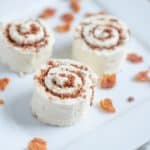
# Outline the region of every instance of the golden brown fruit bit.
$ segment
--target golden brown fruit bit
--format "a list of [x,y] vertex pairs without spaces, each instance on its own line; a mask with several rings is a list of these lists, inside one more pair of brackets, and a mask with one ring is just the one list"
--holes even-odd
[[57,31],[62,33],[70,31],[71,27],[71,23],[69,23],[71,22],[67,23],[61,25],[57,25],[56,28]]
[[138,81],[142,82],[146,82],[150,81],[150,71],[149,70],[146,70],[138,72],[135,76],[135,80]]
[[72,22],[74,19],[74,15],[71,13],[66,13],[62,15],[61,18],[64,22]]
[[102,100],[99,102],[99,107],[105,111],[105,112],[109,112],[112,113],[116,112],[116,110],[113,105],[112,102],[113,101],[109,98],[106,98]]
[[70,6],[74,12],[79,12],[81,8],[80,4],[78,0],[71,0],[70,2]]
[[129,53],[127,57],[127,60],[133,63],[138,63],[143,62],[143,57],[135,53]]
[[3,91],[5,90],[10,81],[8,78],[1,78],[0,81],[0,90]]
[[33,140],[29,143],[28,147],[28,150],[47,150],[47,145],[46,141],[42,140],[44,139],[39,138],[36,138],[32,139]]
[[100,80],[100,84],[101,88],[105,88],[103,89],[108,88],[113,88],[115,86],[116,82],[116,74],[113,74],[109,75],[104,75]]
[[40,15],[39,18],[43,19],[47,19],[53,17],[55,15],[56,11],[56,9],[54,8],[47,8],[44,10],[43,11]]

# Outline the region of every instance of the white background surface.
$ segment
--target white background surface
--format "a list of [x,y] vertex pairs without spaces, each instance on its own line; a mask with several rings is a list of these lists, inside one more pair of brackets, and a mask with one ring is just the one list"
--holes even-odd
[[[124,64],[122,71],[118,76],[118,85],[112,90],[107,91],[96,89],[95,104],[91,111],[88,119],[72,127],[65,128],[49,127],[41,124],[32,117],[29,105],[32,93],[32,79],[33,75],[31,75],[20,78],[6,67],[0,66],[0,77],[8,75],[11,79],[11,83],[6,92],[2,93],[2,97],[7,101],[3,108],[0,108],[0,144],[2,149],[9,150],[11,149],[16,150],[20,150],[24,149],[31,138],[35,136],[39,136],[44,138],[48,141],[49,149],[56,150],[60,149],[69,150],[92,150],[90,149],[99,150],[99,149],[106,150],[126,150],[134,149],[150,139],[150,116],[149,118],[150,110],[150,94],[149,92],[150,88],[148,84],[138,84],[131,81],[133,76],[138,70],[145,69],[149,66],[150,51],[134,39],[131,39],[130,50],[135,50],[144,55],[145,63],[140,65],[132,65],[128,63]],[[53,1],[49,2],[45,0],[38,0],[38,2],[26,0],[27,1],[19,0],[0,0],[1,3],[0,8],[0,21],[3,22],[12,19],[16,19],[24,17],[31,17],[38,13],[44,6],[49,5],[57,6],[60,11],[57,15],[61,14],[61,11],[67,11],[66,4],[57,3]],[[54,54],[55,57],[68,57],[70,54],[72,35],[72,31],[67,34],[56,34],[56,41],[60,41],[55,44]],[[114,115],[105,114],[97,109],[97,101],[106,96],[112,97],[114,104],[117,109],[117,113]],[[89,4],[81,11],[81,15],[86,11],[100,10],[102,7]],[[126,9],[122,11],[116,8],[114,13],[119,15],[126,20],[127,23],[134,24],[125,18],[123,14],[118,11],[130,13]],[[131,104],[126,103],[126,99],[129,96],[135,96],[135,102]],[[54,27],[57,23],[59,19],[56,19],[48,22],[51,27]],[[76,15],[77,20],[76,25],[81,17]],[[106,4],[113,13],[113,8]],[[137,35],[142,39],[141,33]],[[139,29],[135,29],[135,33],[136,31]]]

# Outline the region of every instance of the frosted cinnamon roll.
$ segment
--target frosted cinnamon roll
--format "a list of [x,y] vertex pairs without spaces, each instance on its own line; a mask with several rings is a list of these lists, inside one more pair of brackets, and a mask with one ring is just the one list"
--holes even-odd
[[2,25],[0,29],[0,60],[5,64],[9,66],[13,71],[27,73],[35,71],[39,66],[47,61],[51,55],[53,43],[54,43],[54,39],[53,35],[49,29],[39,20],[27,20],[29,21],[19,22],[12,22],[5,24]]
[[81,21],[81,22],[76,29],[74,35],[74,40],[73,44],[72,55],[74,59],[79,60],[91,66],[94,71],[99,75],[108,74],[117,72],[124,57],[125,53],[127,50],[127,45],[129,38],[129,31],[126,25],[121,21],[115,17],[107,14],[94,14],[94,15],[87,17]]
[[71,60],[59,59],[51,59],[50,61],[37,72],[34,79],[35,83],[34,86],[34,90],[31,105],[33,114],[38,118],[41,122],[53,125],[64,126],[70,125],[73,124],[85,116],[89,111],[93,100],[94,94],[94,90],[96,83],[97,78],[95,73],[88,67],[86,66]]

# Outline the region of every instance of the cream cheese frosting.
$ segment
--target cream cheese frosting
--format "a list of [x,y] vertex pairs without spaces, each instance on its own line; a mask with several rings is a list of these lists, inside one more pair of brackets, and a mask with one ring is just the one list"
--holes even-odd
[[43,22],[39,20],[26,20],[28,21],[17,22],[13,22],[7,23],[2,25],[0,29],[0,54],[1,62],[9,66],[13,71],[27,73],[35,71],[39,66],[47,61],[51,55],[52,49],[52,47],[54,43],[54,38],[53,34]]
[[92,104],[94,93],[94,86],[95,88],[97,78],[96,75],[90,68],[75,61],[63,59],[51,59],[48,63],[47,65],[43,66],[41,70],[36,73],[35,78],[35,87],[34,89],[33,96],[31,104],[33,114],[42,122],[49,124],[61,126],[65,126],[73,124],[78,121],[82,118],[86,116],[90,109],[90,105]]
[[116,73],[119,68],[127,50],[127,45],[129,38],[129,31],[125,23],[120,20],[116,17],[106,14],[96,14],[82,20],[80,24],[77,27],[74,34],[74,38],[72,51],[72,55],[74,59],[81,61],[91,66],[94,71],[99,75],[110,73]]

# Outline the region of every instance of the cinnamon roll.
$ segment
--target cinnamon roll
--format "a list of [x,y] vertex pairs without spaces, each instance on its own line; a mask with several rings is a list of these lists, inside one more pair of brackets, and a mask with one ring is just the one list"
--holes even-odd
[[99,75],[116,73],[118,70],[127,50],[127,46],[129,38],[129,31],[126,25],[121,21],[115,17],[108,14],[94,14],[91,16],[87,17],[83,19],[76,29],[74,35],[74,39],[72,51],[72,55],[74,59],[81,61],[87,64]]
[[29,21],[19,22],[13,22],[7,23],[2,25],[0,29],[0,58],[1,62],[9,66],[13,71],[27,73],[35,71],[39,66],[47,61],[51,55],[53,43],[54,43],[54,39],[53,35],[50,30],[46,27],[42,21],[38,20],[27,20]]
[[94,94],[94,90],[96,83],[97,78],[96,75],[90,68],[75,61],[63,59],[51,59],[48,63],[41,68],[36,74],[34,80],[35,82],[33,95],[31,103],[32,111],[33,113],[41,122],[49,124],[61,126],[65,126],[73,124],[85,116],[89,111],[93,100]]

